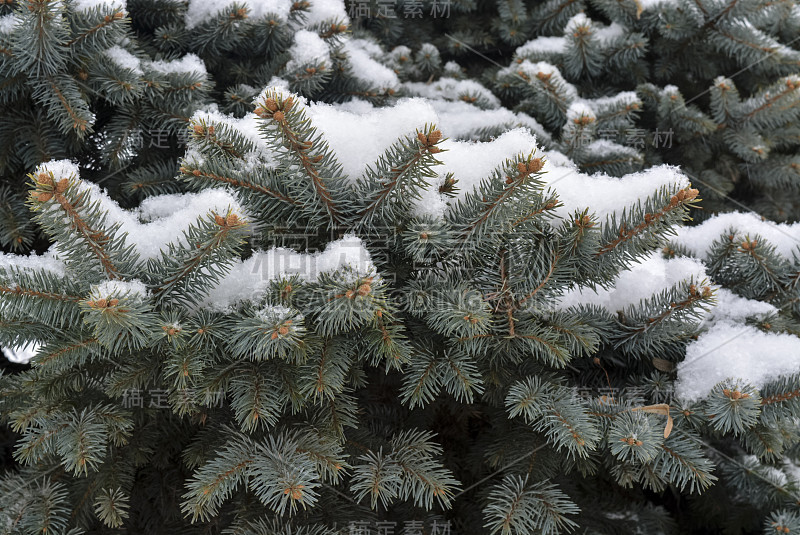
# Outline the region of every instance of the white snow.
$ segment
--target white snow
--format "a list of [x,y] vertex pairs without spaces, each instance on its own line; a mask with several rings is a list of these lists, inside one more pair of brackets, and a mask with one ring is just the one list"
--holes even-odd
[[666,259],[659,253],[654,252],[632,265],[630,269],[622,272],[610,288],[593,290],[589,288],[577,288],[569,291],[563,295],[557,305],[560,310],[581,304],[601,306],[611,313],[623,310],[674,286],[684,280],[692,280],[696,285],[707,279],[705,268],[699,260],[685,257]]
[[132,71],[138,76],[142,76],[143,72],[140,66],[140,60],[128,51],[116,45],[106,50],[105,54],[119,66]]
[[39,271],[45,271],[62,278],[65,274],[65,266],[63,262],[55,257],[54,253],[49,250],[42,255],[37,255],[34,253],[27,255],[19,255],[0,252],[0,271],[5,271],[10,277],[12,270],[23,272],[34,270]]
[[[418,216],[430,216],[439,218],[443,216],[448,207],[475,190],[482,180],[490,177],[493,171],[507,160],[519,154],[529,155],[536,147],[535,137],[526,129],[518,128],[505,133],[493,141],[481,143],[464,141],[444,140],[439,145],[443,152],[437,154],[437,159],[444,164],[435,168],[438,176],[431,186],[423,192],[421,199],[415,203],[414,213]],[[453,173],[458,191],[456,197],[451,199],[439,193],[439,188],[444,181],[448,173]]]
[[778,309],[771,304],[761,301],[744,298],[737,295],[725,288],[718,288],[715,293],[717,304],[710,312],[705,321],[706,325],[713,325],[720,321],[741,322],[749,318],[761,318],[770,314],[777,313]]
[[384,54],[379,45],[363,39],[350,39],[343,44],[342,49],[348,57],[354,77],[382,91],[399,88],[400,82],[395,72],[378,61],[379,57]]
[[[162,199],[145,201],[142,209],[125,210],[96,184],[82,180],[81,187],[89,192],[89,199],[100,202],[101,207],[107,211],[107,226],[116,223],[120,224],[119,235],[127,233],[126,243],[134,246],[141,259],[155,258],[168,243],[185,243],[183,232],[196,222],[199,217],[206,217],[211,212],[226,214],[229,208],[235,213],[241,216],[246,215],[234,196],[225,189],[206,189],[199,193],[165,195]],[[79,177],[78,169],[72,162],[63,160],[47,162],[36,169],[38,173],[45,169],[52,171],[56,180],[66,176]],[[172,203],[172,211],[166,208],[165,203]]]
[[373,165],[381,154],[403,135],[414,135],[417,129],[422,130],[425,125],[436,122],[436,115],[430,103],[420,99],[401,99],[392,107],[374,108],[366,102],[360,101],[344,106],[333,106],[322,102],[309,105],[308,116],[324,137],[342,165],[345,176],[352,181],[357,180],[364,172],[368,165]]
[[461,139],[478,129],[492,127],[509,124],[515,127],[521,126],[529,128],[538,137],[547,134],[547,130],[533,118],[523,113],[516,113],[502,107],[490,110],[479,109],[472,105],[462,101],[455,101],[433,100],[431,104],[439,118],[437,125],[447,137]]
[[489,105],[494,108],[499,107],[500,103],[497,97],[490,91],[479,83],[473,80],[458,80],[451,78],[442,78],[429,84],[418,82],[407,82],[402,85],[412,95],[433,99],[460,100],[463,96],[478,97]]
[[687,347],[685,360],[678,364],[675,391],[678,398],[694,401],[704,398],[716,384],[729,378],[743,379],[752,386],[760,389],[767,383],[781,376],[797,373],[800,369],[800,338],[789,334],[764,332],[752,326],[723,320],[718,322]]
[[581,118],[585,117],[594,121],[596,116],[594,111],[587,102],[580,99],[578,99],[571,103],[566,112],[567,125]]
[[[201,217],[207,217],[210,212],[225,215],[229,209],[241,217],[245,214],[234,195],[224,189],[206,189],[199,193],[175,194],[166,197],[174,199],[173,209],[170,213],[156,219],[147,220],[146,217],[153,214],[143,213],[146,222],[142,223],[136,220],[137,213],[133,211],[129,213],[122,210],[111,199],[106,200],[115,204],[113,220],[123,222],[121,232],[128,232],[128,243],[134,245],[143,259],[157,257],[162,249],[170,242],[185,244],[183,233]],[[144,211],[153,204],[144,203]]]
[[610,155],[617,157],[623,156],[634,160],[640,158],[640,154],[636,149],[619,144],[609,140],[599,139],[583,146],[582,149],[596,158],[601,159]]
[[564,79],[557,67],[549,63],[541,61],[535,63],[528,60],[523,60],[520,64],[514,63],[498,71],[498,76],[515,75],[524,74],[528,79],[530,83],[536,83],[536,80],[539,75],[549,76],[548,83],[552,85],[557,85],[563,89],[563,97],[569,104],[578,98],[578,93],[576,87]]
[[638,0],[639,4],[642,8],[643,11],[654,9],[667,6],[674,7],[678,7],[678,0]]
[[595,35],[603,45],[607,45],[612,41],[624,36],[627,31],[625,27],[614,21],[611,25],[603,27],[596,25],[594,27],[594,31]]
[[[704,398],[716,384],[728,378],[743,379],[758,389],[781,375],[800,372],[800,338],[789,334],[764,332],[743,322],[749,318],[759,318],[778,311],[772,305],[740,297],[721,288],[717,293],[718,303],[706,320],[707,331],[688,347],[685,360],[678,365],[677,395],[690,401]],[[698,258],[708,260],[711,244],[722,236],[732,233],[739,239],[759,235],[775,246],[778,253],[790,259],[800,244],[800,224],[779,224],[764,220],[752,213],[728,213],[715,216],[695,227],[681,227],[673,241],[681,245]]]
[[708,329],[688,346],[685,359],[677,367],[676,393],[679,398],[695,401],[706,397],[716,384],[729,378],[746,380],[752,387],[759,388],[782,375],[797,373],[800,369],[800,338],[789,334],[764,332],[744,322],[748,319],[762,319],[767,315],[777,313],[777,309],[770,304],[740,297],[721,287],[715,293],[717,304],[706,317],[703,326]]
[[783,256],[790,259],[800,244],[800,223],[788,224],[771,222],[751,213],[732,212],[714,216],[697,226],[680,228],[674,241],[683,246],[694,255],[704,259],[708,259],[708,252],[712,243],[733,228],[743,240],[748,234],[751,239],[757,234],[776,247],[776,251]]
[[593,27],[593,23],[591,19],[583,12],[579,12],[570,19],[567,23],[564,30],[565,34],[569,33],[570,34],[574,32],[579,28],[584,27]]
[[110,11],[125,10],[126,6],[125,0],[72,0],[72,5],[76,11],[88,11],[94,8],[100,8],[104,11]]
[[18,17],[14,13],[0,17],[0,34],[10,34],[13,30],[18,21]]
[[248,10],[248,17],[252,19],[262,18],[270,14],[284,20],[288,18],[292,4],[292,0],[189,0],[189,4],[185,17],[186,28],[191,29],[200,24],[209,20],[220,13],[223,10],[235,2],[246,6]]
[[463,75],[463,70],[461,66],[456,62],[451,60],[445,63],[443,67],[443,72],[442,76],[448,76],[457,77]]
[[581,100],[590,107],[598,115],[602,114],[605,109],[612,108],[625,108],[623,107],[636,104],[640,106],[642,103],[636,92],[630,91],[624,91],[612,96],[601,97],[593,99]]
[[[216,124],[222,124],[235,130],[255,145],[257,152],[256,156],[260,165],[275,166],[276,162],[271,150],[268,146],[259,129],[259,118],[253,113],[247,113],[243,118],[236,118],[230,115],[226,115],[214,110],[210,111],[199,111],[195,112],[191,119],[192,124],[197,124],[204,122],[207,127]],[[198,162],[202,161],[202,156],[196,152]],[[186,157],[187,161],[191,155],[187,151]],[[190,149],[192,149],[192,144],[190,143]]]
[[620,213],[622,208],[630,206],[653,195],[657,190],[664,186],[674,187],[678,189],[686,188],[690,185],[687,177],[681,173],[679,168],[667,165],[655,166],[643,171],[626,175],[619,178],[599,174],[590,176],[580,172],[563,154],[552,151],[546,153],[547,157],[543,170],[545,171],[544,180],[556,191],[563,206],[556,209],[555,213],[562,217],[569,217],[575,210],[589,208],[597,215],[599,221],[604,224],[607,217],[613,213]]
[[119,298],[124,297],[136,299],[143,299],[147,297],[148,293],[146,286],[140,281],[135,279],[130,281],[113,280],[104,282],[92,287],[91,294],[94,299],[106,298]]
[[299,253],[293,250],[284,248],[274,248],[267,251],[257,251],[245,261],[237,261],[230,271],[206,297],[200,306],[221,312],[229,312],[239,303],[245,301],[259,302],[272,281],[296,276],[307,282],[315,282],[321,273],[334,271],[350,265],[360,277],[375,274],[375,269],[368,252],[359,238],[349,234],[341,239],[330,243],[323,252],[308,254]]
[[163,60],[146,62],[147,66],[152,69],[163,74],[184,73],[196,73],[199,75],[205,76],[207,73],[204,62],[197,55],[190,53],[179,59],[169,61]]
[[3,355],[11,362],[21,364],[27,364],[32,358],[36,356],[41,348],[41,344],[34,342],[29,342],[24,345],[11,348],[7,347],[3,347],[2,350]]
[[317,33],[305,30],[299,30],[294,37],[294,43],[289,49],[288,53],[291,57],[286,66],[286,71],[291,71],[308,66],[317,67],[330,62],[329,48],[326,43]]
[[517,48],[515,52],[516,57],[533,59],[551,55],[561,54],[566,51],[567,43],[565,37],[538,37]]
[[310,0],[310,5],[305,14],[306,22],[307,27],[320,24],[324,22],[336,21],[338,23],[350,24],[349,18],[345,9],[345,2],[341,0]]
[[78,178],[80,173],[77,164],[69,160],[53,160],[41,164],[37,169],[36,175],[45,172],[50,172],[57,181],[63,178]]

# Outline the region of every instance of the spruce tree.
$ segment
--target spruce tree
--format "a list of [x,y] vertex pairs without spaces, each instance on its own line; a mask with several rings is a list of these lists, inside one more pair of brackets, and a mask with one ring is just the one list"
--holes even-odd
[[[0,476],[0,530],[9,533],[514,533],[789,533],[800,530],[800,456],[797,427],[800,389],[800,224],[779,224],[751,214],[715,212],[744,203],[773,218],[794,220],[797,99],[795,3],[454,3],[451,17],[402,18],[411,1],[395,5],[397,16],[349,21],[343,2],[72,1],[28,0],[0,5],[3,128],[2,247],[19,254],[0,254],[0,347],[11,356],[33,355],[29,365],[0,373],[0,420],[7,464]],[[778,184],[791,187],[771,209],[766,203]],[[744,184],[742,170],[766,179]],[[655,132],[674,134],[668,148]]]
[[[403,80],[414,82],[456,76],[477,80],[506,107],[531,115],[545,126],[561,150],[588,172],[606,172],[617,176],[662,162],[678,165],[705,191],[704,210],[692,215],[698,220],[719,211],[751,209],[775,221],[796,221],[799,217],[800,162],[797,155],[800,108],[800,12],[796,2],[659,0],[555,0],[533,3],[510,0],[483,2],[429,0],[417,11],[417,2],[403,0],[387,11],[379,1],[354,0],[353,5],[367,6],[354,21],[354,26],[368,31],[403,58],[430,57],[425,69],[395,67]],[[473,88],[455,86],[449,98],[471,101],[479,96]],[[494,135],[508,126],[499,121],[485,134]],[[414,83],[403,86],[415,94],[419,89]]]
[[[745,376],[721,380],[680,372],[692,341],[730,325],[796,350],[797,262],[761,236],[715,235],[712,227],[675,232],[699,198],[685,177],[671,167],[657,167],[604,188],[619,195],[596,212],[570,190],[589,191],[598,178],[576,173],[554,180],[568,162],[561,155],[541,151],[523,129],[479,145],[453,141],[427,120],[412,132],[390,132],[396,140],[370,159],[396,117],[408,118],[415,101],[359,114],[312,103],[278,86],[259,95],[253,112],[240,119],[208,111],[194,114],[179,176],[190,194],[151,196],[135,211],[122,209],[68,161],[45,162],[30,175],[28,205],[54,246],[45,256],[4,255],[1,267],[4,345],[42,344],[28,371],[0,377],[2,415],[21,437],[13,453],[21,468],[2,478],[4,523],[10,533],[111,532],[342,533],[383,522],[472,533],[669,532],[705,529],[703,507],[730,488],[747,500],[747,516],[736,518],[738,529],[799,529],[795,508],[798,481],[790,471],[798,408],[796,368],[764,373],[753,386]],[[715,293],[704,271],[740,293],[739,315],[714,307]],[[639,292],[626,281],[644,266],[672,265],[671,276]],[[484,176],[464,170],[471,154],[474,168],[499,157],[499,164]],[[306,244],[296,250],[278,246],[300,234]],[[676,383],[681,403],[667,396]],[[360,177],[344,171],[361,166]]]

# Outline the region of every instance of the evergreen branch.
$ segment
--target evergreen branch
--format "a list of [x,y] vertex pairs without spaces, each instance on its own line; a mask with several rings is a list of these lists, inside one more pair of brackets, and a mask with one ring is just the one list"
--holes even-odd
[[239,178],[234,178],[221,175],[195,168],[191,169],[189,165],[185,163],[179,170],[187,176],[203,177],[218,182],[230,185],[237,188],[241,187],[257,193],[261,193],[282,201],[292,205],[299,205],[298,201],[270,188]]
[[106,14],[100,22],[89,29],[63,44],[66,47],[70,47],[90,37],[104,28],[121,20],[125,17],[124,13],[120,11],[116,11],[110,15]]
[[315,131],[306,117],[305,112],[292,96],[284,98],[273,90],[255,110],[256,115],[263,119],[265,124],[276,128],[281,140],[275,140],[278,145],[284,148],[299,165],[307,178],[311,181],[312,188],[317,200],[321,203],[334,225],[344,224],[344,215],[336,197],[337,183],[341,181],[341,167],[329,151],[326,144],[319,135],[314,135]]
[[658,224],[661,219],[671,212],[687,206],[691,206],[691,202],[697,197],[699,190],[687,188],[679,191],[672,196],[668,205],[652,213],[648,212],[644,214],[642,222],[630,229],[626,229],[624,224],[620,226],[619,237],[602,245],[595,256],[599,257],[612,251],[621,245],[640,235],[644,231]]

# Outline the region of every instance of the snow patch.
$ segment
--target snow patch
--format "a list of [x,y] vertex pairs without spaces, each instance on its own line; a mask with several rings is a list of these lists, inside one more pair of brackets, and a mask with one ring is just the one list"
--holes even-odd
[[0,34],[9,34],[12,32],[18,21],[18,18],[14,13],[0,17]]
[[207,73],[204,62],[197,55],[190,53],[179,59],[169,61],[165,60],[147,62],[146,65],[156,71],[163,74],[186,73],[195,73],[206,77]]
[[723,235],[727,235],[730,229],[738,230],[742,237],[749,235],[751,238],[757,234],[774,246],[779,254],[790,259],[793,253],[797,252],[800,245],[800,223],[786,224],[763,220],[757,215],[750,213],[733,212],[713,216],[698,226],[680,228],[677,235],[672,241],[683,246],[695,256],[708,260],[711,244]]
[[307,282],[315,282],[321,273],[330,272],[349,266],[360,276],[374,275],[375,269],[368,252],[359,238],[349,234],[342,239],[329,243],[323,252],[308,254],[299,253],[293,250],[284,248],[274,248],[267,251],[257,251],[247,260],[235,262],[230,271],[205,298],[200,306],[221,312],[230,312],[239,303],[246,301],[257,302],[261,300],[271,281],[296,276]]
[[677,365],[678,378],[675,384],[675,391],[678,398],[690,401],[695,401],[706,397],[715,385],[729,378],[743,379],[753,387],[760,389],[767,383],[784,375],[791,375],[800,371],[800,338],[788,334],[763,332],[755,327],[725,320],[716,323],[687,348],[685,360]]
[[288,52],[291,58],[286,66],[286,71],[292,71],[309,65],[316,67],[329,62],[330,58],[328,45],[325,42],[319,35],[313,32],[305,30],[300,30],[295,34],[294,41]]
[[140,66],[140,60],[131,53],[117,45],[105,50],[105,54],[121,68],[128,69],[134,72],[137,76],[142,76],[143,72]]
[[473,80],[458,80],[451,78],[442,78],[429,84],[418,82],[408,82],[403,84],[403,87],[410,93],[414,95],[432,99],[457,100],[464,96],[470,96],[479,98],[493,108],[499,107],[500,103],[497,97],[490,91],[479,83]]
[[126,10],[126,4],[124,0],[72,0],[72,5],[75,10],[85,12],[98,7],[104,11],[111,11]]
[[420,99],[401,99],[392,107],[374,108],[368,103],[360,101],[344,106],[335,106],[323,103],[312,103],[308,109],[308,117],[321,133],[342,166],[345,177],[354,182],[363,175],[367,167],[375,163],[379,156],[403,135],[414,135],[417,129],[422,130],[425,125],[436,122],[436,115],[430,103]]
[[92,287],[91,295],[95,299],[114,297],[124,297],[136,299],[145,299],[148,294],[146,286],[139,280],[124,281],[118,280],[110,280]]
[[395,72],[379,62],[378,58],[384,54],[379,45],[363,39],[350,39],[343,44],[342,49],[348,57],[354,77],[382,91],[399,88],[400,82]]
[[211,19],[219,14],[226,8],[234,3],[243,4],[248,10],[248,19],[259,19],[271,14],[284,20],[288,18],[292,4],[292,0],[190,0],[185,17],[186,28],[191,29]]
[[36,342],[28,342],[27,344],[11,348],[5,347],[2,348],[2,354],[11,362],[19,364],[27,364],[32,358],[36,356],[41,348],[41,344]]
[[645,257],[625,271],[621,272],[611,287],[606,289],[577,288],[569,291],[562,296],[557,306],[560,310],[582,304],[599,306],[611,313],[623,310],[674,286],[682,281],[692,280],[698,283],[707,278],[705,268],[701,262],[695,259],[684,257],[665,259],[658,253],[654,252]]
[[0,252],[0,271],[4,271],[10,276],[13,269],[21,272],[38,271],[46,271],[55,276],[62,277],[66,275],[66,266],[62,261],[55,257],[54,253],[49,250],[42,255],[36,255],[34,252],[29,255],[19,255]]

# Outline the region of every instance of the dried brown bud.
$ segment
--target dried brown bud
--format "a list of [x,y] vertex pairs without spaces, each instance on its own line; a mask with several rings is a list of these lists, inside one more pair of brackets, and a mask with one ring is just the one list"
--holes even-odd
[[365,283],[358,287],[358,295],[363,296],[365,296],[370,293],[371,289],[371,285],[367,283]]
[[285,117],[282,111],[276,111],[273,115],[273,119],[278,122],[283,122],[283,121]]
[[429,146],[428,149],[429,152],[435,154],[441,152],[441,150],[439,147],[435,146]]
[[37,182],[44,185],[52,186],[54,185],[53,178],[47,173],[39,173],[36,178]]
[[283,325],[278,329],[278,333],[281,335],[287,335],[289,331],[289,329],[287,326]]
[[278,107],[274,99],[270,97],[265,100],[264,105],[265,108],[272,112],[278,111]]
[[104,308],[107,306],[107,302],[105,298],[102,298],[97,301],[96,302],[96,306],[99,308]]
[[527,169],[529,173],[535,173],[541,170],[544,164],[541,158],[533,158],[527,165]]
[[278,333],[275,331],[273,331],[271,335],[271,339],[274,340],[278,338]]
[[123,18],[124,18],[124,13],[120,12],[116,12],[113,16],[114,19],[119,20]]
[[437,129],[433,131],[427,136],[429,145],[433,145],[437,143],[442,139],[442,135],[441,131]]
[[346,297],[350,299],[353,299],[355,292],[352,290],[347,290],[347,291],[345,294]]
[[517,165],[517,169],[521,175],[527,175],[528,173],[526,164],[520,161]]
[[117,306],[119,302],[119,300],[115,298],[110,300],[109,299],[108,306]]
[[204,125],[200,124],[194,124],[193,129],[194,133],[198,135],[204,135],[205,131]]
[[215,219],[215,223],[219,226],[224,226],[225,224],[225,219],[221,216],[219,214],[215,214],[214,219]]
[[192,171],[192,174],[195,176],[200,176],[202,174],[200,170],[198,169],[196,169]]
[[417,132],[417,137],[421,144],[427,146],[428,144],[428,140],[426,135],[421,132]]
[[50,200],[53,196],[53,193],[49,192],[32,192],[31,197],[35,200],[39,202],[46,202]]
[[239,222],[238,215],[232,213],[227,216],[225,222],[227,226],[231,227],[237,225]]

